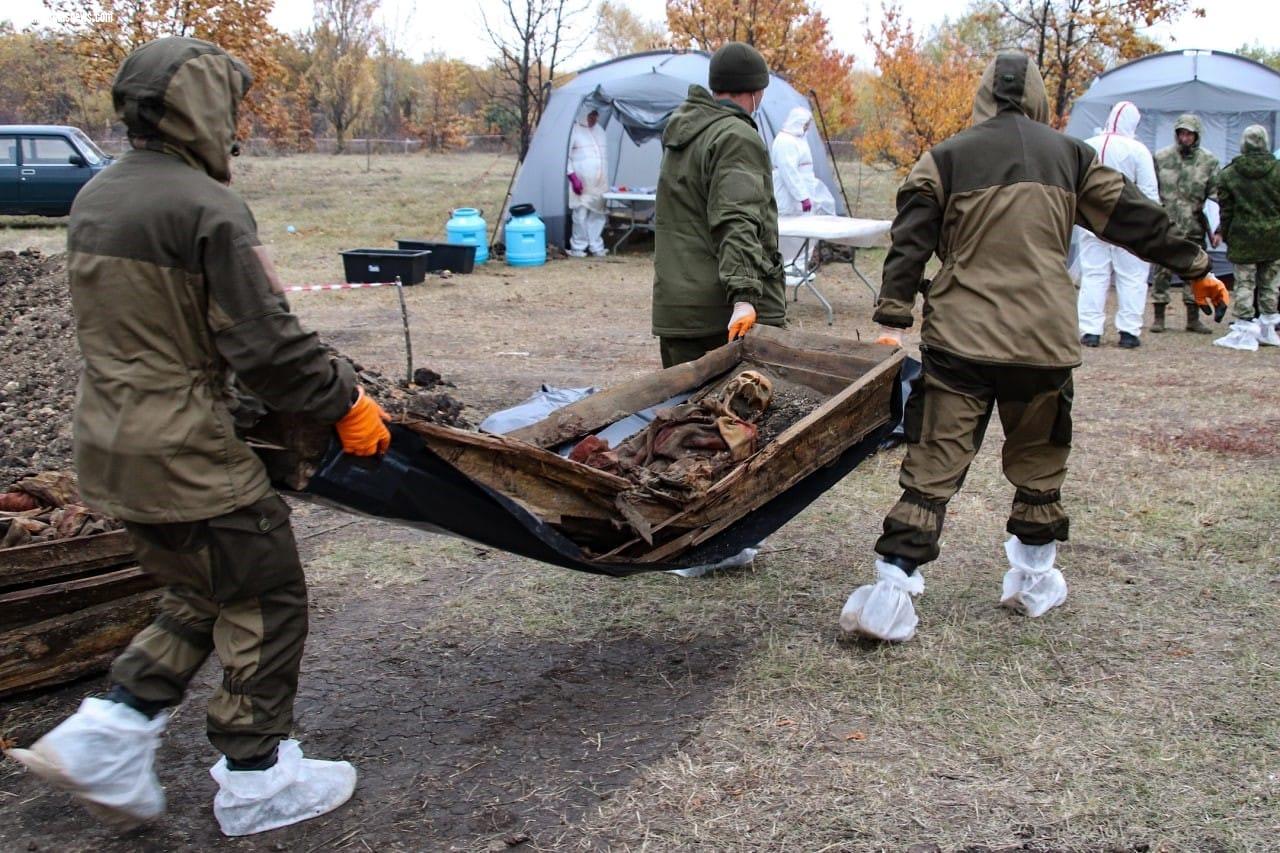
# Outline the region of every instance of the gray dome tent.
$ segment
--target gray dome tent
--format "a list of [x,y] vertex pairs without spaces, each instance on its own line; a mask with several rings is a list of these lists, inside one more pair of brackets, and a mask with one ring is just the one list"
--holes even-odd
[[1112,105],[1125,99],[1134,103],[1142,113],[1137,138],[1153,152],[1174,143],[1174,122],[1184,112],[1195,112],[1205,124],[1201,145],[1218,156],[1224,165],[1238,154],[1242,131],[1253,123],[1266,127],[1274,145],[1280,108],[1280,73],[1245,57],[1220,51],[1188,50],[1151,55],[1129,62],[1101,75],[1073,105],[1066,133],[1082,139],[1092,136],[1105,122]]
[[[662,151],[660,138],[670,114],[685,98],[690,84],[707,85],[710,55],[704,52],[651,51],[614,59],[584,69],[566,84],[553,90],[519,172],[509,204],[531,203],[546,224],[548,243],[565,246],[568,234],[568,183],[565,177],[570,134],[573,123],[584,108],[596,107],[608,141],[610,185],[655,188]],[[771,77],[758,117],[761,133],[768,146],[793,107],[809,107],[808,100],[777,74]],[[807,138],[814,157],[815,174],[829,186],[843,214],[843,202],[815,120]]]

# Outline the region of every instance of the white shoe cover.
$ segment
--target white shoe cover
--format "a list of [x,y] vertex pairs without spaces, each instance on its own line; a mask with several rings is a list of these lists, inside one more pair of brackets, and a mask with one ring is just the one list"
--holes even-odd
[[680,569],[668,570],[668,572],[685,578],[691,578],[700,577],[724,570],[741,569],[749,569],[753,567],[754,560],[760,549],[748,547],[738,553],[716,563],[699,565]]
[[348,762],[305,759],[297,740],[289,739],[279,743],[276,764],[264,771],[231,771],[224,756],[209,772],[220,787],[214,801],[214,814],[224,835],[233,837],[254,834],[294,824],[328,813],[345,803],[353,794],[357,779],[356,769]]
[[1244,351],[1256,351],[1258,347],[1260,328],[1259,324],[1254,321],[1237,320],[1232,322],[1229,333],[1224,336],[1213,341],[1213,345]]
[[847,633],[855,633],[884,641],[905,642],[913,637],[919,621],[910,597],[920,595],[924,589],[924,578],[919,570],[908,576],[900,567],[877,559],[875,563],[878,579],[876,583],[862,586],[852,593],[841,612],[839,621],[841,629]]
[[154,771],[154,757],[169,715],[163,713],[152,719],[126,705],[101,698],[85,698],[77,712],[42,737],[29,749],[10,749],[6,754],[39,777],[76,797],[98,818],[120,830],[159,817],[165,810],[165,796]]
[[1068,589],[1064,576],[1054,565],[1057,547],[1056,541],[1040,546],[1027,545],[1013,535],[1004,545],[1011,569],[1003,577],[1001,605],[1020,612],[1032,618],[1038,617],[1066,600]]
[[1280,314],[1263,314],[1259,319],[1259,328],[1256,336],[1260,345],[1269,346],[1280,346],[1280,335],[1277,334],[1276,327],[1280,322]]

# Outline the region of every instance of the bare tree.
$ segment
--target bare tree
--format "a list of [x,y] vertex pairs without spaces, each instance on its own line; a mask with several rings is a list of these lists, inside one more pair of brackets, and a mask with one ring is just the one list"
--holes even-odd
[[524,159],[532,134],[541,116],[563,57],[574,53],[585,44],[590,35],[589,27],[578,33],[570,23],[571,19],[591,20],[589,13],[593,0],[500,0],[501,13],[492,19],[482,11],[482,21],[490,40],[499,53],[495,63],[496,76],[501,85],[498,91],[486,93],[517,119],[519,134],[519,157]]
[[334,128],[339,152],[344,149],[347,130],[364,114],[375,96],[375,83],[370,58],[370,52],[378,33],[372,19],[378,7],[378,0],[315,0],[314,25],[309,37],[312,63],[307,76],[324,114]]

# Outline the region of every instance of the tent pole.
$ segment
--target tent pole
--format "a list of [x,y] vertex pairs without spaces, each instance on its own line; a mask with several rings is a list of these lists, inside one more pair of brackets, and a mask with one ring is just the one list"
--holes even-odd
[[841,190],[842,197],[846,205],[846,215],[852,215],[853,209],[849,203],[845,186],[830,141],[827,125],[818,96],[815,90],[811,88],[809,93],[813,103],[817,110],[822,129],[823,139],[838,183]]
[[[524,158],[519,157],[511,175],[501,207],[494,217],[494,223],[493,232],[490,238],[489,249],[492,251],[496,245],[503,218],[511,198],[512,188]],[[543,111],[549,100],[549,96],[551,88],[551,82],[549,81],[543,85]],[[534,134],[538,128],[535,124]],[[542,118],[539,114],[539,124]]]

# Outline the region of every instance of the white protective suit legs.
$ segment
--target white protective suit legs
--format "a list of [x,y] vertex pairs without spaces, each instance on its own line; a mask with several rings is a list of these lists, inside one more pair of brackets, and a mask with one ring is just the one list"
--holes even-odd
[[603,229],[606,223],[607,215],[586,206],[578,206],[571,209],[572,221],[572,229],[570,243],[570,253],[581,256],[588,252],[595,255],[604,255],[606,251],[602,236]]
[[1102,335],[1104,330],[1107,292],[1114,278],[1118,305],[1115,320],[1115,329],[1140,337],[1144,316],[1147,288],[1148,264],[1130,253],[1085,232],[1079,235],[1081,282],[1078,300],[1078,321],[1081,334]]

